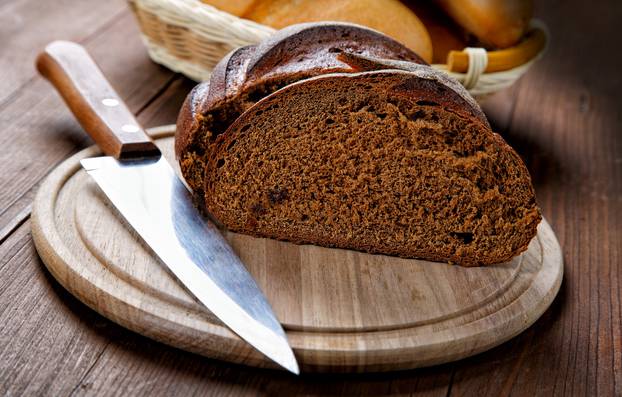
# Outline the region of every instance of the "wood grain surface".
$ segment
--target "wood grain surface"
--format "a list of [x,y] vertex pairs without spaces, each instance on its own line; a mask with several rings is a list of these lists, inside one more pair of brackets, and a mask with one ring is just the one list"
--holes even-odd
[[60,99],[36,73],[33,63],[37,53],[52,39],[69,39],[83,43],[143,125],[152,126],[173,123],[182,101],[194,84],[150,62],[143,47],[133,19],[124,1],[66,0],[47,2],[32,0],[4,0],[0,2],[0,143],[0,348],[0,394],[9,395],[302,395],[429,396],[568,395],[593,396],[622,395],[622,120],[620,116],[622,56],[614,50],[619,40],[622,2],[615,0],[591,1],[537,1],[536,15],[545,22],[553,34],[548,53],[517,85],[489,99],[483,106],[494,126],[524,158],[534,178],[538,202],[559,239],[565,262],[564,281],[557,299],[543,317],[521,335],[488,352],[458,362],[424,369],[372,375],[309,375],[297,378],[278,372],[225,364],[166,346],[126,330],[100,316],[67,293],[46,271],[35,251],[30,234],[29,210],[37,187],[48,172],[72,154],[91,144]]
[[[361,372],[409,369],[443,363],[473,355],[502,343],[526,329],[548,308],[558,291],[562,280],[563,268],[560,247],[548,223],[542,221],[528,251],[508,263],[472,268],[306,245],[300,245],[231,233],[225,236],[264,292],[285,329],[303,372]],[[52,275],[77,298],[104,316],[132,330],[173,346],[214,358],[261,367],[275,367],[272,363],[236,336],[188,293],[127,224],[79,164],[79,160],[101,154],[99,149],[91,147],[66,160],[44,180],[33,203],[32,234],[39,254]],[[173,140],[174,125],[154,130],[158,146],[170,162],[174,161]]]

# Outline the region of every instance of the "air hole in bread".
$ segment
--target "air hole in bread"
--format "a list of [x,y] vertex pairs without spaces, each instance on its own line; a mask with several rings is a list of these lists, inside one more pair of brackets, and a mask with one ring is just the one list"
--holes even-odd
[[459,240],[464,244],[469,244],[473,242],[473,233],[467,232],[454,232],[450,233],[450,235],[455,238]]

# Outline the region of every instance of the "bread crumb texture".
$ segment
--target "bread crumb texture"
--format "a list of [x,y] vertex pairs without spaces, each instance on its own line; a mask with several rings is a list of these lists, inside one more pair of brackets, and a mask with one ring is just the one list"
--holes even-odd
[[197,151],[182,160],[200,163],[194,184],[203,183],[206,208],[230,230],[264,237],[451,263],[469,266],[505,262],[525,249],[535,234],[540,217],[528,171],[516,153],[481,121],[404,90],[416,77],[406,73],[377,72],[352,75],[329,75],[289,85],[255,104],[234,109],[237,119],[206,153]]

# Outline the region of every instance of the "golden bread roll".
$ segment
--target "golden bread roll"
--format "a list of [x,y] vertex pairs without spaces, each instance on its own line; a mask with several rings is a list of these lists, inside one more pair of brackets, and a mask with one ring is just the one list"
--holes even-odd
[[339,21],[355,23],[373,28],[399,41],[414,51],[428,62],[432,62],[432,43],[427,30],[419,18],[407,7],[397,0],[256,0],[243,17],[278,29],[297,23],[323,21]]
[[220,10],[237,16],[242,16],[252,4],[256,0],[202,0],[202,2],[211,5]]
[[468,46],[467,39],[467,35],[462,28],[458,27],[450,18],[439,9],[431,4],[427,1],[417,0],[411,0],[404,3],[420,18],[427,30],[431,39],[433,50],[433,59],[432,63],[439,64],[446,64],[449,51],[460,51]]
[[517,44],[526,32],[533,13],[533,0],[437,0],[438,4],[463,28],[474,35],[485,45],[498,48],[506,48]]

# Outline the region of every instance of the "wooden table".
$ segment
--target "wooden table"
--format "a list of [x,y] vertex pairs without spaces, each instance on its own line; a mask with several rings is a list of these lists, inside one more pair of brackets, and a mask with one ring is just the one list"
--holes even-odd
[[622,395],[622,99],[622,58],[616,52],[619,45],[622,1],[605,1],[539,2],[537,13],[551,29],[553,38],[548,54],[516,86],[489,99],[484,108],[495,127],[523,157],[532,173],[540,206],[556,232],[564,253],[566,275],[559,297],[540,320],[521,335],[495,349],[463,361],[426,369],[386,374],[294,377],[280,372],[253,369],[210,360],[156,343],[126,330],[95,313],[67,293],[45,270],[31,242],[29,217],[32,199],[42,178],[61,161],[91,143],[55,93],[36,73],[32,63],[37,52],[51,39],[70,39],[84,44],[145,126],[173,123],[182,101],[194,83],[149,61],[132,16],[124,0],[62,0],[58,1],[0,0],[0,278],[0,394],[88,395],[92,394],[245,395],[467,395]]

